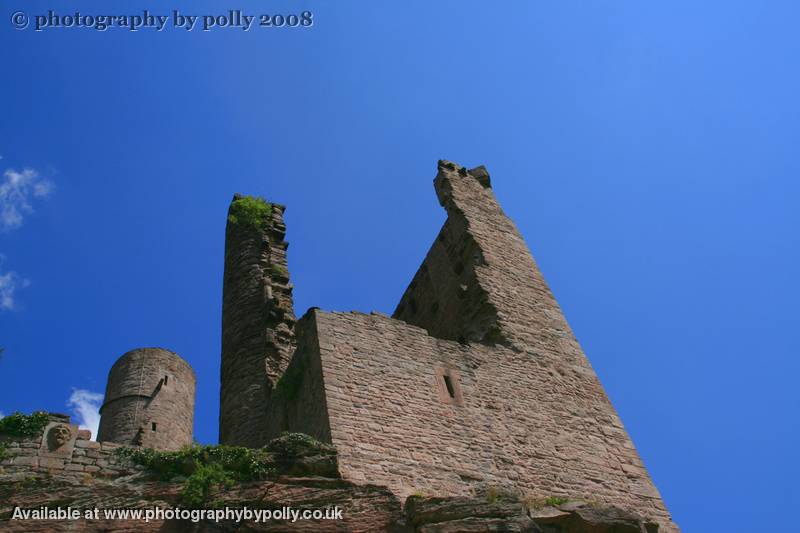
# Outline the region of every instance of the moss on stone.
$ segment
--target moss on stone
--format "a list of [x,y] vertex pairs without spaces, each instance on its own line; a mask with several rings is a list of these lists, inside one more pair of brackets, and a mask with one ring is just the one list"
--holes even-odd
[[250,196],[244,196],[233,201],[230,207],[228,221],[232,224],[253,230],[262,230],[268,227],[270,218],[272,213],[272,205],[263,199],[258,197]]

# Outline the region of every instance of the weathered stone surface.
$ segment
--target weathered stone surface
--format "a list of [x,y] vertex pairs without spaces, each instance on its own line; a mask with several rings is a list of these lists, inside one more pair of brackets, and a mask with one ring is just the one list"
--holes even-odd
[[[76,473],[80,475],[85,472],[102,477],[115,477],[136,472],[136,467],[118,458],[113,451],[121,446],[113,443],[99,443],[86,440],[91,432],[75,431],[76,426],[70,424],[69,416],[50,414],[50,422],[41,434],[28,437],[18,437],[0,434],[0,442],[6,442],[7,448],[5,453],[6,459],[0,463],[0,475],[23,476],[30,474],[39,475],[43,473],[74,479]],[[72,428],[70,445],[64,444],[53,449],[45,444],[52,427],[64,426]]]
[[285,371],[295,347],[292,290],[287,267],[286,251],[288,244],[284,239],[283,205],[269,204],[270,214],[266,224],[256,227],[233,221],[234,203],[245,198],[236,194],[231,205],[226,231],[223,289],[221,382],[220,409],[220,442],[224,444],[257,447],[264,445],[280,431],[270,433],[267,414],[273,389],[278,379]]
[[516,517],[525,515],[525,509],[519,501],[513,501],[501,500],[493,502],[489,502],[484,499],[461,497],[433,497],[429,498],[414,496],[410,496],[406,502],[405,509],[408,522],[416,526],[425,524],[459,520],[465,518],[477,518],[481,517],[494,518]]
[[[434,186],[449,217],[391,318],[379,313],[328,313],[313,309],[296,324],[287,267],[282,205],[252,204],[263,216],[254,223],[238,223],[233,201],[226,234],[222,345],[220,442],[260,448],[285,430],[310,434],[330,445],[304,448],[303,441],[277,440],[270,445],[282,478],[213,490],[215,503],[235,507],[344,507],[345,522],[243,524],[130,522],[0,523],[0,529],[12,531],[370,531],[425,532],[528,531],[540,533],[646,533],[678,531],[626,432],[514,224],[505,216],[493,195],[488,172],[482,166],[472,170],[441,160]],[[77,507],[173,507],[179,504],[181,484],[152,481],[139,467],[117,457],[118,443],[90,444],[87,432],[74,432],[67,417],[52,417],[53,444],[41,435],[18,442],[1,437],[7,457],[0,464],[0,522],[13,506],[70,505]],[[130,427],[142,427],[137,412],[159,396],[163,383],[136,387],[136,372],[112,370],[106,404],[114,423],[100,430],[100,439],[163,448],[191,438],[191,422],[164,441],[131,438]],[[561,496],[594,502],[530,508],[521,501],[561,501]],[[151,377],[162,375],[158,365],[131,367]],[[444,497],[410,498],[403,513],[399,501],[416,492]]]
[[287,505],[297,509],[319,509],[338,506],[343,510],[343,521],[300,521],[293,523],[273,521],[261,524],[205,521],[195,525],[188,521],[174,521],[154,520],[149,523],[131,520],[104,520],[81,520],[45,521],[23,520],[10,520],[14,507],[33,509],[43,506],[84,509],[108,509],[125,508],[136,509],[180,507],[180,484],[149,481],[143,474],[112,480],[94,479],[90,482],[70,482],[51,477],[38,476],[15,479],[0,475],[0,530],[7,532],[68,532],[79,531],[103,533],[110,532],[174,532],[295,531],[323,532],[332,531],[391,531],[401,517],[400,503],[388,490],[371,486],[357,486],[340,480],[324,478],[280,478],[275,481],[243,484],[213,493],[212,497],[218,505],[240,508],[277,509]]
[[[130,445],[140,445],[154,449],[175,450],[192,443],[196,378],[192,367],[179,356],[171,351],[159,348],[142,348],[128,351],[116,361],[109,373],[104,402],[100,410],[101,418],[98,433],[98,440]],[[89,440],[89,432],[82,437]]]
[[656,533],[659,529],[657,524],[644,520],[633,514],[612,506],[599,506],[581,502],[570,502],[556,507],[547,507],[543,509],[531,511],[531,516],[536,524],[540,527],[543,533]]
[[496,531],[542,533],[657,533],[658,526],[644,521],[639,517],[612,506],[591,505],[583,502],[570,502],[557,506],[547,506],[530,510],[519,499],[506,495],[494,501],[478,498],[436,498],[410,497],[405,504],[405,521],[410,530],[422,533],[459,533]]
[[632,511],[660,523],[665,531],[677,530],[633,445],[515,225],[504,214],[493,194],[486,168],[469,169],[441,160],[434,185],[448,218],[393,315],[323,312],[313,308],[297,325],[297,349],[279,382],[291,385],[287,394],[271,396],[266,418],[268,435],[286,430],[306,433],[336,446],[342,478],[355,482],[384,484],[402,499],[416,492],[466,497],[487,486],[515,487],[520,494],[583,498]]
[[104,520],[61,520],[57,521],[11,520],[15,506],[30,510],[45,506],[79,509],[146,509],[156,507],[164,509],[185,508],[181,494],[185,477],[169,482],[158,481],[156,475],[116,454],[117,446],[103,446],[96,459],[76,455],[59,458],[42,456],[38,448],[24,448],[24,444],[40,442],[41,435],[12,440],[0,435],[8,444],[9,457],[0,467],[0,532],[57,532],[76,531],[101,532],[152,532],[315,531],[386,531],[397,529],[402,523],[401,503],[388,489],[372,485],[357,485],[340,479],[336,466],[336,452],[331,446],[313,442],[301,436],[285,436],[270,443],[269,449],[274,456],[277,474],[272,480],[214,486],[207,499],[216,507],[278,509],[287,506],[303,511],[339,507],[343,512],[343,521],[300,521],[293,523],[274,521],[263,523],[204,522],[195,525],[188,521],[164,521]]

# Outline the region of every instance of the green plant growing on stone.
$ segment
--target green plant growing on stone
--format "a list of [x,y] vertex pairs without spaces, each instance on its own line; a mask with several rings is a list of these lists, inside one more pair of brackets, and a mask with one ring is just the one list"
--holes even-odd
[[129,460],[144,467],[165,481],[180,476],[190,476],[196,472],[201,465],[218,464],[237,481],[247,481],[265,478],[275,473],[274,463],[272,455],[263,449],[256,449],[241,447],[220,445],[216,446],[201,445],[185,447],[177,451],[158,451],[147,448],[120,448],[116,450],[118,456]]
[[175,452],[159,451],[146,448],[120,448],[116,450],[118,456],[140,465],[157,475],[162,481],[173,481],[182,480],[181,500],[184,505],[198,507],[205,505],[212,489],[221,485],[228,486],[237,482],[263,479],[275,473],[274,463],[271,455],[262,449],[227,446],[189,446]]
[[552,496],[545,499],[544,504],[547,506],[557,507],[567,502],[568,500],[567,498]]
[[184,481],[181,493],[181,500],[184,505],[193,508],[199,508],[207,506],[210,494],[212,489],[220,486],[229,487],[233,485],[237,480],[233,473],[225,468],[222,464],[219,463],[199,464],[195,471]]
[[0,419],[0,433],[13,436],[24,437],[33,437],[42,433],[49,422],[49,417],[47,413],[42,411],[38,411],[28,415],[17,412],[13,413]]
[[557,507],[571,500],[567,498],[555,496],[551,496],[546,498],[542,498],[528,497],[523,499],[523,503],[527,508],[537,510],[547,507]]
[[233,201],[229,209],[228,221],[232,224],[254,230],[267,229],[272,211],[272,205],[261,198],[250,196],[244,196]]
[[298,433],[284,432],[277,438],[272,440],[265,448],[274,454],[274,457],[277,462],[286,462],[307,455],[317,453],[328,450],[330,446],[320,442],[315,438],[303,433]]
[[0,462],[1,462],[7,458],[7,451],[8,447],[6,443],[0,443]]
[[214,488],[222,486],[228,487],[235,483],[265,479],[274,476],[280,471],[285,471],[299,458],[315,455],[335,454],[332,448],[305,434],[285,433],[269,443],[267,447],[258,449],[221,445],[191,445],[176,451],[159,451],[147,448],[118,448],[114,453],[120,458],[140,465],[163,481],[180,481],[183,485],[181,492],[181,500],[184,505],[195,507],[209,506],[208,498]]

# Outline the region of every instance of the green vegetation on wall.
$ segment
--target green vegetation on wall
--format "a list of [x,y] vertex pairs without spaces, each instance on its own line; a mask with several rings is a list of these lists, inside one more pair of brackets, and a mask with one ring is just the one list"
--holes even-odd
[[24,437],[32,437],[41,434],[49,422],[49,417],[46,412],[38,411],[28,415],[16,412],[0,419],[0,433],[13,436]]
[[163,481],[174,481],[178,478],[184,478],[184,484],[181,494],[182,501],[186,505],[195,507],[207,504],[210,491],[216,486],[223,485],[228,486],[236,482],[263,479],[275,473],[274,461],[271,454],[262,449],[257,449],[220,445],[216,446],[192,445],[177,451],[158,451],[147,448],[121,448],[117,450],[117,455],[142,466],[154,473]]
[[233,201],[229,209],[228,221],[232,224],[254,230],[267,229],[272,211],[272,205],[261,198],[250,196],[245,196]]
[[195,508],[214,505],[209,500],[212,490],[221,487],[229,487],[236,483],[266,479],[284,471],[290,471],[293,464],[310,455],[326,455],[334,453],[330,447],[305,434],[285,433],[265,447],[259,449],[221,445],[192,445],[177,451],[158,451],[147,448],[120,448],[116,450],[117,456],[144,467],[163,481],[182,482],[181,500],[184,505]]

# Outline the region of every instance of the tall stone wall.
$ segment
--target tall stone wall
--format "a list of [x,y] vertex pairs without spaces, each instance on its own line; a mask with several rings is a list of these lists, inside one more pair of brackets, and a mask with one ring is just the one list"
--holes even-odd
[[104,402],[100,410],[101,417],[98,432],[98,440],[165,450],[175,450],[192,443],[195,392],[195,376],[191,366],[173,352],[159,348],[142,348],[127,352],[115,362],[109,373]]
[[[236,195],[231,203],[226,231],[224,278],[223,283],[221,391],[220,402],[220,442],[224,444],[257,447],[266,444],[270,430],[268,415],[271,394],[277,380],[284,372],[294,350],[294,327],[295,319],[286,256],[285,225],[283,221],[284,206],[266,203],[262,200]],[[237,210],[247,208],[255,203],[265,218],[256,213],[255,222],[243,218]]]
[[[340,474],[348,481],[386,485],[401,498],[417,493],[450,496],[476,494],[491,488],[514,488],[524,495],[537,498],[557,496],[616,505],[661,523],[664,531],[673,531],[674,525],[637,452],[595,375],[534,350],[519,351],[503,346],[472,345],[432,337],[423,329],[377,314],[316,312],[314,316],[330,440],[338,449]],[[296,397],[298,405],[311,403],[321,395]]]
[[306,429],[329,428],[331,441],[338,449],[341,474],[352,481],[385,484],[402,497],[419,491],[447,495],[470,494],[491,486],[510,487],[533,497],[564,496],[617,505],[660,522],[664,532],[677,530],[633,445],[516,227],[504,214],[492,193],[488,172],[482,167],[470,170],[442,160],[433,185],[449,216],[392,317],[354,313],[313,313],[313,337],[298,357],[310,381],[284,409],[285,413],[327,413]]

